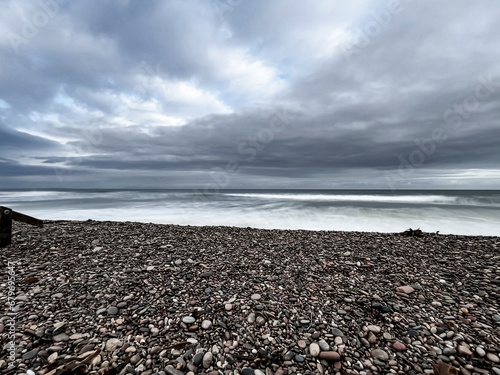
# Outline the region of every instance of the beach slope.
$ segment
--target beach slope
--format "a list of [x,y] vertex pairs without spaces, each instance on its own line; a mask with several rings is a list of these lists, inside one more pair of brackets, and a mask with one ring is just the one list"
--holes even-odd
[[[12,245],[1,250],[2,272],[1,300],[5,307],[0,325],[2,347],[0,365],[2,373],[53,373],[67,365],[75,373],[185,374],[192,373],[256,374],[285,373],[415,374],[432,373],[432,364],[442,361],[460,369],[461,373],[500,373],[499,353],[500,349],[500,238],[426,234],[422,237],[374,233],[319,231],[268,230],[227,227],[201,227],[93,221],[48,221],[42,229],[15,224]],[[14,340],[15,350],[9,345]]]

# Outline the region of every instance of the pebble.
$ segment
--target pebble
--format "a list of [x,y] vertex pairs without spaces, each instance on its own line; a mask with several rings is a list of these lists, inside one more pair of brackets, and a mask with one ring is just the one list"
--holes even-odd
[[195,355],[193,358],[193,364],[198,367],[199,366],[202,364],[205,353],[204,352],[200,352],[196,354]]
[[241,375],[254,375],[255,372],[254,371],[252,368],[244,367],[241,372]]
[[332,328],[331,333],[333,334],[331,335],[343,337],[344,336],[342,331],[340,329],[336,328]]
[[459,355],[464,356],[470,356],[472,355],[472,351],[470,349],[463,345],[459,345],[457,348],[457,351]]
[[186,324],[191,324],[195,322],[195,318],[191,316],[187,316],[183,317],[182,321]]
[[211,328],[212,326],[212,321],[208,320],[203,320],[201,324],[202,329],[207,330]]
[[405,345],[401,342],[400,341],[396,341],[395,343],[394,341],[393,347],[395,350],[400,351],[405,351],[407,349]]
[[489,352],[486,354],[486,358],[491,361],[495,363],[496,363],[500,362],[500,361],[499,357],[496,354]]
[[307,345],[305,341],[303,340],[298,340],[297,344],[299,348],[303,349],[306,348]]
[[401,293],[410,294],[414,292],[416,290],[412,287],[407,285],[408,286],[401,286],[396,288],[396,291]]
[[114,338],[108,339],[105,346],[105,350],[109,352],[113,352],[118,346],[122,344],[121,340]]
[[486,353],[482,348],[478,347],[476,347],[476,352],[480,357],[484,357],[486,354]]
[[324,340],[319,340],[318,343],[319,346],[322,351],[329,351],[330,349],[330,347],[328,343]]
[[338,352],[332,351],[324,351],[319,353],[319,358],[328,361],[339,361],[340,359],[340,355]]
[[69,340],[69,336],[64,333],[61,333],[56,335],[51,339],[55,342],[64,341],[65,341]]
[[261,299],[261,295],[259,294],[252,294],[251,296],[251,300],[259,300]]
[[316,343],[311,343],[309,347],[309,351],[310,355],[314,357],[318,356],[320,352],[320,348],[318,344]]
[[247,321],[250,323],[254,323],[256,319],[256,314],[254,313],[250,313],[247,318]]
[[107,314],[110,315],[114,315],[118,314],[119,310],[117,307],[113,306],[112,306],[107,309]]
[[202,360],[202,364],[205,369],[208,369],[211,365],[213,358],[213,356],[211,352],[209,351],[205,353]]
[[24,360],[28,360],[32,359],[36,357],[38,352],[38,349],[34,349],[32,350],[27,352],[22,355],[22,359]]
[[389,360],[389,356],[388,353],[381,349],[373,349],[371,352],[372,357],[373,357],[381,361],[385,362]]
[[368,325],[367,328],[370,331],[375,333],[379,333],[381,332],[381,328],[380,326],[372,325]]

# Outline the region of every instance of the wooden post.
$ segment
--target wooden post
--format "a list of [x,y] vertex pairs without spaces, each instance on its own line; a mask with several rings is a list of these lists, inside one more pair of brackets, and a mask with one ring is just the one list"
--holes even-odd
[[11,244],[12,228],[12,210],[6,207],[0,206],[0,248],[3,248]]
[[12,220],[23,222],[34,226],[43,227],[43,221],[29,216],[12,210],[6,207],[0,206],[0,248],[3,248],[11,244],[12,232]]

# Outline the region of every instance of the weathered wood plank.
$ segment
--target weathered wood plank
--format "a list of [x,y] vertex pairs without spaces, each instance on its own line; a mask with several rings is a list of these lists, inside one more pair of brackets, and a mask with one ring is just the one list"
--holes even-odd
[[33,225],[38,227],[43,228],[43,221],[29,216],[15,211],[12,211],[12,218],[13,220],[22,222]]
[[0,206],[0,248],[3,248],[11,244],[12,232],[12,221],[13,211],[9,208]]

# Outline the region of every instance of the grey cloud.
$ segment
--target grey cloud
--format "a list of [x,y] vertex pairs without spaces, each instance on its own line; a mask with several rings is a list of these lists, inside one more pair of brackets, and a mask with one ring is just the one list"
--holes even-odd
[[[84,173],[91,182],[109,186],[127,180],[127,176],[141,176],[144,186],[162,185],[169,176],[175,176],[175,186],[199,186],[210,180],[210,175],[235,160],[240,167],[228,187],[244,185],[251,180],[282,187],[318,183],[335,175],[341,186],[366,184],[361,176],[369,176],[375,187],[383,186],[385,173],[398,173],[402,160],[416,160],[413,176],[429,180],[439,170],[498,169],[500,127],[498,123],[500,88],[499,9],[492,0],[475,5],[465,1],[421,2],[401,0],[401,10],[362,44],[353,40],[330,48],[320,42],[339,24],[345,32],[362,31],[389,5],[382,1],[360,1],[363,11],[350,4],[335,8],[325,1],[307,5],[297,1],[243,1],[222,9],[209,2],[179,0],[170,2],[74,2],[62,8],[57,22],[51,23],[15,55],[8,45],[0,45],[0,62],[10,73],[0,73],[0,97],[13,107],[0,112],[8,126],[0,127],[0,155],[8,160],[7,147],[25,150],[35,163],[28,165],[2,160],[3,176],[44,175],[55,167],[66,170],[62,184],[74,184]],[[159,103],[150,115],[180,116],[190,107],[168,101],[154,88],[136,80],[142,74],[176,82],[190,82],[232,108],[232,113],[192,117],[181,127],[161,126],[143,109],[127,109],[123,96]],[[246,95],[235,94],[228,70],[232,50],[273,68],[286,83],[264,106],[258,93],[245,102]],[[270,131],[271,119],[286,107],[294,117],[279,131]],[[54,100],[62,93],[74,99],[78,109]],[[26,128],[34,129],[59,143],[18,131]],[[34,120],[33,113],[58,114],[58,119]],[[486,90],[483,82],[490,74],[493,83]],[[357,50],[346,58],[345,47]],[[476,92],[482,84],[481,98]]]

